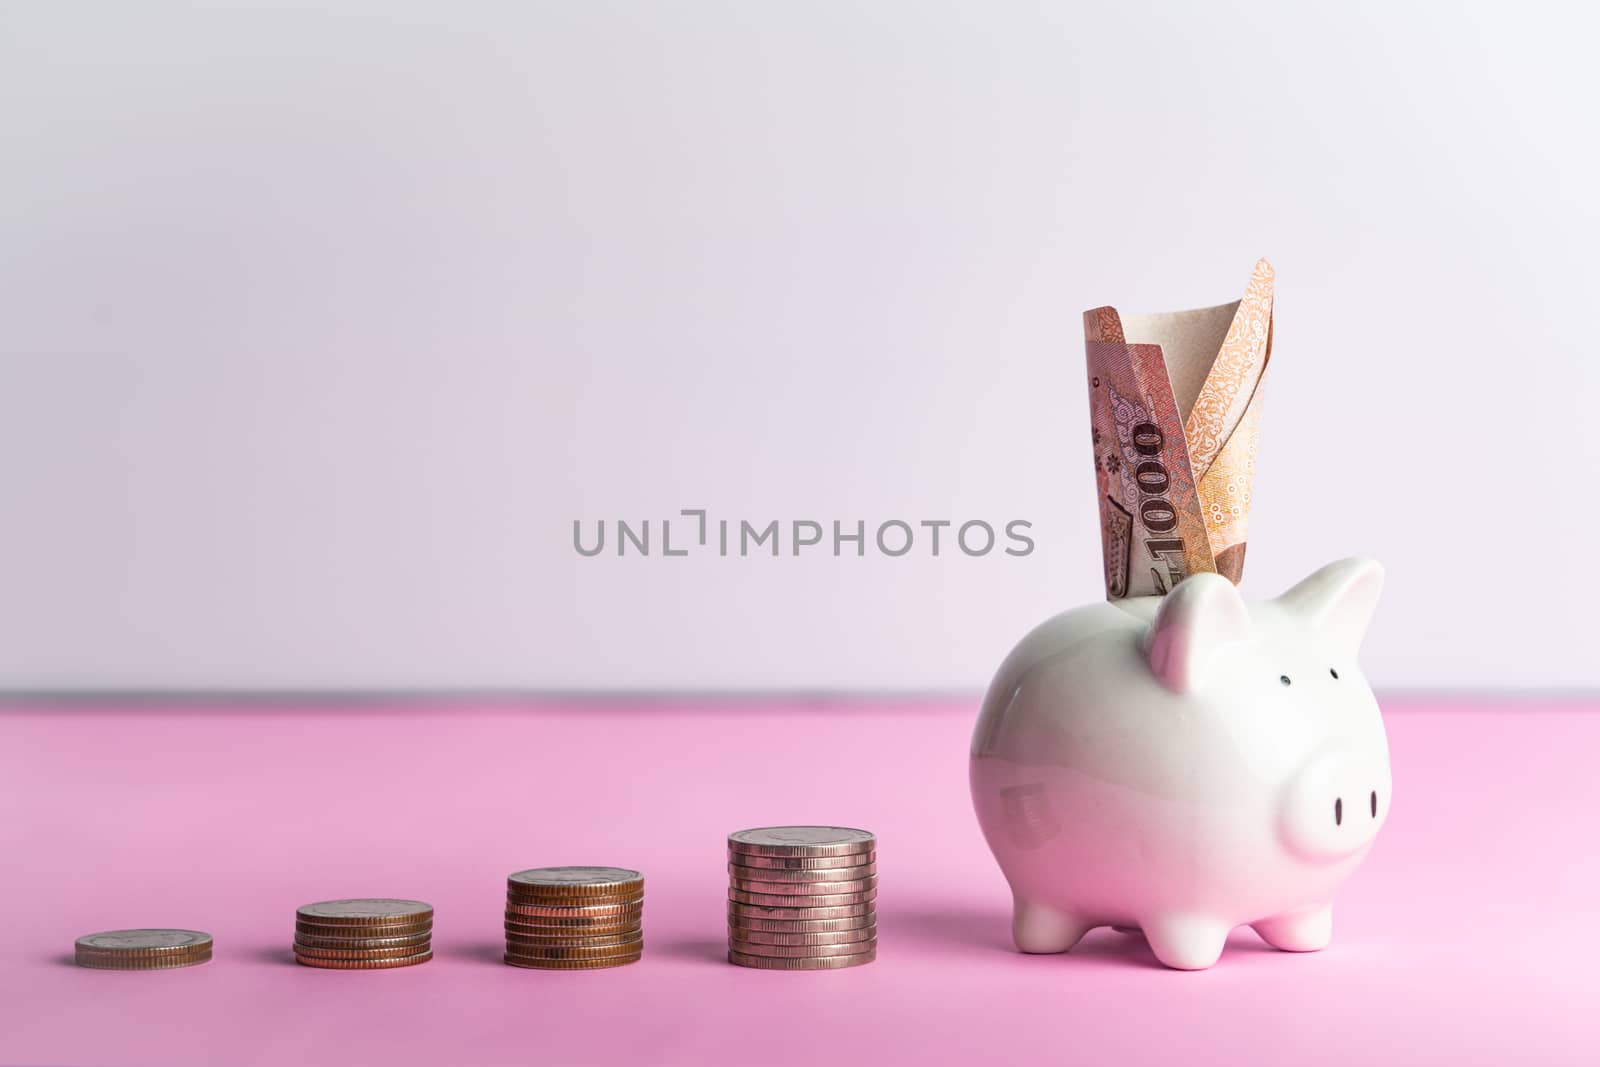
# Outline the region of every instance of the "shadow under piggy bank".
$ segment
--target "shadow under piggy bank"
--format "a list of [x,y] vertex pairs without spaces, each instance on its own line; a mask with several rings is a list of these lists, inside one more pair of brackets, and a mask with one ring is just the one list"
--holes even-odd
[[[1088,932],[1070,951],[1063,953],[1033,954],[1020,952],[1012,941],[1010,910],[1004,907],[982,908],[964,905],[894,909],[892,919],[887,912],[881,922],[885,954],[893,952],[894,943],[920,943],[945,955],[956,954],[995,959],[1002,957],[1041,961],[1053,958],[1065,966],[1072,963],[1143,967],[1163,971],[1167,969],[1155,956],[1140,929],[1100,927]],[[1233,931],[1228,940],[1229,952],[1276,953],[1274,949],[1244,929]]]

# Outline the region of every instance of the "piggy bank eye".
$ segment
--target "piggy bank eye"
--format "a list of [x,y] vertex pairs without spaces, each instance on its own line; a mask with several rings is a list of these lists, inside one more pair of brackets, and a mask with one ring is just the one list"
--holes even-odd
[[1290,677],[1286,675],[1281,675],[1279,680],[1281,684],[1286,687],[1292,684]]
[[1338,680],[1339,675],[1336,669],[1330,668],[1330,674],[1333,679]]

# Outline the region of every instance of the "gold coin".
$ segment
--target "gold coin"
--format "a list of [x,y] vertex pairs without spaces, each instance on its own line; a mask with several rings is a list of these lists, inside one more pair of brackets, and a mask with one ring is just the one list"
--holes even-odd
[[598,959],[638,953],[642,948],[642,938],[623,945],[611,945],[588,948],[582,947],[544,946],[507,942],[505,954],[533,960]]
[[192,952],[88,952],[82,949],[75,950],[71,957],[79,963],[96,963],[106,960],[116,963],[121,960],[131,964],[143,960],[188,960],[205,955],[211,955],[211,945],[206,945],[205,949],[196,949]]
[[737,878],[730,880],[730,887],[744,892],[771,895],[810,896],[841,895],[863,893],[877,888],[878,880],[876,875],[852,881],[820,881],[783,883]]
[[638,962],[642,955],[636,954],[599,959],[575,960],[540,960],[507,954],[502,958],[507,965],[528,969],[555,970],[594,970],[611,968]]
[[837,919],[797,920],[764,918],[730,914],[728,920],[730,929],[735,930],[798,934],[832,933],[875,929],[875,915],[871,914]]
[[877,895],[876,887],[864,891],[838,894],[774,894],[749,892],[735,888],[728,889],[728,899],[739,903],[765,907],[818,907],[853,906],[875,902]]
[[[783,946],[831,946],[876,941],[876,925],[869,925],[860,928],[818,932],[777,932],[736,927],[729,927],[730,947],[738,948],[739,944]],[[756,954],[755,950],[741,949]]]
[[417,965],[426,962],[432,958],[433,952],[429,950],[421,953],[393,958],[369,959],[332,959],[311,957],[295,953],[296,962],[302,965],[318,968],[343,970],[386,969]]
[[317,924],[297,920],[295,927],[296,934],[318,938],[362,941],[377,938],[405,938],[431,935],[432,921],[418,924],[354,926],[348,925],[341,926]]
[[736,881],[764,882],[784,884],[828,882],[848,882],[861,880],[877,875],[876,864],[872,863],[852,867],[823,869],[784,869],[751,867],[736,863],[729,863],[727,868],[730,878]]
[[432,921],[434,912],[432,905],[421,901],[387,898],[354,898],[319,902],[302,906],[297,911],[297,919],[321,925],[355,926],[418,924]]
[[506,912],[506,929],[515,928],[534,934],[617,934],[643,922],[643,915],[626,916],[597,923],[553,923],[547,924],[544,918],[516,915]]
[[527,935],[507,930],[505,937],[508,948],[516,945],[579,948],[638,944],[642,939],[642,930],[635,930],[618,934],[598,935],[559,935],[555,936]]
[[876,838],[871,832],[852,828],[820,826],[785,826],[757,828],[735,832],[728,837],[729,852],[761,856],[828,857],[859,854],[875,851]]
[[295,943],[299,945],[331,949],[353,950],[379,948],[393,948],[406,946],[425,947],[431,939],[431,931],[403,937],[344,938],[330,938],[298,933],[295,938]]
[[805,945],[793,946],[764,944],[730,940],[730,950],[746,955],[786,958],[820,958],[855,955],[875,950],[877,942],[874,938],[867,941],[829,945]]
[[136,956],[120,958],[105,956],[75,956],[75,961],[79,966],[91,969],[133,971],[182,968],[208,962],[213,958],[210,951],[193,953]]
[[765,869],[797,871],[843,869],[875,863],[875,852],[860,853],[837,856],[764,856],[747,853],[729,852],[729,862],[741,866]]
[[357,949],[327,948],[308,945],[296,941],[293,946],[294,954],[320,959],[375,959],[402,958],[429,951],[431,946],[426,942],[385,948],[365,948]]
[[571,943],[576,944],[601,938],[630,938],[642,935],[642,926],[638,924],[603,931],[581,930],[568,930],[556,928],[528,928],[506,924],[504,931],[506,938],[533,943]]
[[566,933],[577,934],[590,932],[603,933],[621,932],[625,928],[638,926],[642,920],[642,915],[614,917],[603,917],[599,919],[566,919],[554,917],[527,916],[507,911],[503,919],[507,927],[514,926],[532,931],[543,930],[552,933]]
[[568,900],[583,901],[597,899],[637,898],[643,895],[644,880],[640,872],[630,869],[610,867],[547,867],[520,871],[508,876],[508,893],[540,900]]
[[642,901],[637,901],[573,906],[526,903],[508,900],[505,911],[509,913],[537,919],[557,918],[570,919],[605,919],[636,918],[642,913]]
[[781,957],[754,955],[730,950],[728,956],[730,962],[736,965],[758,969],[783,970],[816,970],[839,969],[870,963],[875,959],[875,949],[864,953],[823,957]]
[[796,920],[805,921],[828,920],[875,916],[876,908],[874,901],[852,904],[824,906],[775,906],[751,904],[730,900],[728,909],[730,917],[739,917],[778,920]]

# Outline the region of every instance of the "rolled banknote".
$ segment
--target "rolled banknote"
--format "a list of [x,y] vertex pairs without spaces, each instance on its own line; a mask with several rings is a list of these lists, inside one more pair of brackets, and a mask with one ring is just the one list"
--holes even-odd
[[1265,371],[1271,354],[1274,270],[1262,259],[1255,266],[1242,299],[1217,307],[1147,315],[1122,315],[1109,305],[1084,312],[1091,423],[1108,599],[1166,593],[1187,575],[1203,571],[1220,573],[1237,583],[1242,574]]

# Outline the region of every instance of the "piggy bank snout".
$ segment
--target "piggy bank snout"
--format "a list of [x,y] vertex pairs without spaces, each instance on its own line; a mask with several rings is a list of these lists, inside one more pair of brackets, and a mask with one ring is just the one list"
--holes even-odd
[[1386,818],[1390,799],[1391,778],[1387,759],[1374,754],[1342,751],[1325,753],[1312,759],[1287,785],[1280,816],[1280,830],[1285,844],[1293,854],[1309,862],[1332,862],[1354,854],[1369,844]]

